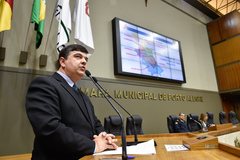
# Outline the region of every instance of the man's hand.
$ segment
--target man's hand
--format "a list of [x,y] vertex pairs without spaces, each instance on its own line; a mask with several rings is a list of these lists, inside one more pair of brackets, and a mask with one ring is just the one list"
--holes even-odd
[[112,139],[116,137],[112,134],[107,134],[106,132],[102,132],[97,136],[98,135],[94,135],[94,137],[93,141],[95,141],[96,145],[96,153],[101,152],[107,149],[111,149],[115,150],[119,147],[114,143],[117,142],[117,139]]

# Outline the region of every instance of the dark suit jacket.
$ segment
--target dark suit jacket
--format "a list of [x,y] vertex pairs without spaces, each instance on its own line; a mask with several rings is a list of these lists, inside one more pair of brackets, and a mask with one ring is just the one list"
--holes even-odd
[[177,133],[179,133],[190,132],[185,121],[186,120],[180,120],[178,117],[177,119],[174,126],[175,126],[175,129]]
[[[38,77],[31,82],[26,98],[26,109],[28,117],[32,125],[34,133],[35,133],[34,148],[32,155],[32,160],[49,160],[62,159],[66,160],[77,159],[89,154],[93,154],[95,148],[95,144],[92,140],[94,134],[98,134],[104,130],[101,123],[94,114],[94,109],[88,97],[83,93],[81,91],[77,92],[71,87],[67,83],[58,73],[54,73],[52,76],[46,77]],[[80,95],[82,96],[83,101],[81,100]]]

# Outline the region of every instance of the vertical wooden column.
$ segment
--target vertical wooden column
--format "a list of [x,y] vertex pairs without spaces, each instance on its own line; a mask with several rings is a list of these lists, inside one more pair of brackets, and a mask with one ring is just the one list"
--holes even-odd
[[[218,84],[220,92],[220,94],[224,93],[225,94],[220,96],[222,97],[223,110],[227,115],[230,110],[234,111],[234,104],[231,97],[232,93],[236,92],[240,93],[240,19],[240,14],[238,11],[234,11],[214,21],[207,24],[208,31],[214,59],[215,69],[217,73]],[[239,95],[240,100],[240,94]]]

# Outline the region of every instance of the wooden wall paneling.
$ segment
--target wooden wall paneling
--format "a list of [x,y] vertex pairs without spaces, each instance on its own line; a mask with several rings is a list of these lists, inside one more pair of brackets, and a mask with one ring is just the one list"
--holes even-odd
[[[234,109],[236,114],[236,116],[240,123],[240,104],[239,103],[236,105],[234,105]],[[239,99],[240,99],[240,98],[239,97]]]
[[213,44],[218,42],[222,40],[218,24],[218,21],[214,21],[212,22],[207,25],[207,27],[208,31],[211,44]]
[[217,73],[219,82],[219,85],[220,91],[224,91],[234,89],[240,88],[240,63],[237,63],[223,67],[217,69]]
[[226,113],[226,119],[229,123],[228,115],[228,112],[231,111],[236,111],[234,109],[233,100],[231,95],[221,95],[222,103],[223,107],[223,111]]
[[227,64],[238,61],[240,60],[240,35],[238,36],[223,42],[215,45],[212,47],[215,63],[216,67]]
[[240,34],[240,13],[236,11],[237,12],[234,12],[233,16],[235,21],[234,22],[235,24],[234,25],[236,26],[236,30],[237,34]]
[[228,112],[233,111],[234,111],[234,108],[232,104],[230,103],[232,102],[227,102],[222,104],[225,104],[223,106],[223,110],[226,114],[226,119],[229,123],[229,119]]
[[226,86],[222,83],[226,83],[226,81],[224,75],[225,74],[221,74],[223,71],[219,69],[220,70],[216,70],[217,72],[218,86],[220,91],[223,91],[224,90],[223,86]]
[[237,11],[233,11],[235,12],[230,13],[218,20],[219,28],[222,39],[223,40],[231,37],[235,35],[240,33],[240,13]]

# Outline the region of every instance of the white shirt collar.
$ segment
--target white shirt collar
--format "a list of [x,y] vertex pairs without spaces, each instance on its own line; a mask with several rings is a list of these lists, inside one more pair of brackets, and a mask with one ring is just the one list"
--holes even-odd
[[69,85],[69,86],[73,87],[74,83],[68,76],[63,73],[59,71],[57,71],[58,74],[64,78]]

